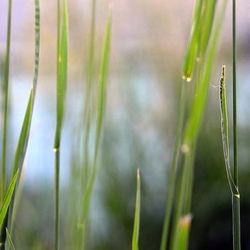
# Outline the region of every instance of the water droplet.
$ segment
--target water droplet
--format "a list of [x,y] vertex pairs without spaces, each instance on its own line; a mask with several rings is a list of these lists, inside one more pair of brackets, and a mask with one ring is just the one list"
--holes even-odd
[[184,143],[181,147],[181,149],[184,154],[188,154],[190,152],[190,148],[189,145],[185,144]]

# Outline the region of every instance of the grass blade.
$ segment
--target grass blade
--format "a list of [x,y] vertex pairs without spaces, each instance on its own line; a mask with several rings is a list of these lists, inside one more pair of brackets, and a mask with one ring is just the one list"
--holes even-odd
[[185,113],[185,109],[187,96],[187,85],[186,81],[182,83],[181,90],[180,102],[179,106],[180,106],[178,114],[179,114],[178,118],[178,122],[176,134],[176,139],[175,144],[172,161],[171,164],[168,175],[168,182],[167,180],[168,186],[166,204],[165,216],[164,218],[160,250],[165,250],[166,249],[169,232],[170,222],[170,218],[171,216],[174,203],[175,185],[177,177],[177,169],[180,151],[180,148],[182,140],[183,129]]
[[2,141],[2,155],[1,178],[1,199],[3,199],[5,194],[6,182],[6,166],[7,148],[8,126],[8,122],[9,116],[8,118],[9,108],[9,73],[10,61],[11,39],[11,34],[12,28],[11,30],[12,22],[12,0],[8,0],[8,13],[7,28],[6,49],[4,62],[3,83],[4,100],[3,101],[3,120]]
[[189,152],[190,145],[197,137],[202,119],[205,106],[207,98],[209,83],[211,76],[212,68],[213,64],[216,54],[218,46],[220,35],[222,24],[224,17],[225,8],[226,4],[226,1],[223,1],[220,12],[215,20],[214,29],[212,32],[209,45],[203,67],[202,72],[203,72],[201,80],[199,86],[197,87],[196,94],[193,101],[190,114],[185,131],[184,136],[183,147],[182,145],[183,152]]
[[187,214],[180,219],[178,227],[179,227],[179,233],[177,243],[178,241],[176,249],[181,250],[187,250],[188,248],[188,243],[189,233],[191,225],[192,217],[190,214]]
[[220,83],[220,103],[221,123],[221,129],[223,148],[224,157],[226,168],[227,177],[230,188],[232,195],[235,194],[239,194],[237,187],[234,182],[231,172],[229,154],[229,144],[228,125],[227,105],[226,94],[225,75],[225,67],[223,64],[222,69],[222,71]]
[[6,227],[7,240],[9,247],[10,250],[15,250],[14,244],[12,240],[11,236],[7,228]]
[[199,38],[201,22],[200,22],[202,6],[202,0],[201,0],[196,1],[196,2],[194,14],[193,25],[191,30],[191,34],[184,62],[183,69],[183,79],[189,82],[191,81],[194,69],[197,56]]
[[133,231],[132,242],[132,250],[138,250],[139,248],[139,239],[140,221],[140,215],[141,197],[141,187],[140,172],[138,168],[137,171],[137,181],[136,198],[135,208],[134,223]]
[[[19,170],[17,170],[17,171],[11,180],[10,184],[6,193],[5,197],[3,201],[3,203],[0,209],[0,226],[2,226],[5,219],[5,217],[8,211],[9,206],[13,197],[14,192],[18,178],[19,174]],[[0,242],[0,245],[4,244],[4,242]]]
[[100,147],[101,138],[104,119],[105,108],[106,104],[106,97],[107,79],[109,62],[110,48],[111,38],[112,16],[110,15],[107,22],[104,40],[103,49],[100,68],[99,77],[98,94],[97,101],[97,108],[96,129],[95,148],[94,153],[93,168],[91,173],[88,179],[86,190],[84,194],[83,201],[82,213],[80,221],[83,226],[83,230],[86,230],[86,221],[89,211],[90,202],[92,195],[96,177],[97,173],[97,165]]
[[65,98],[67,81],[68,61],[68,13],[67,0],[58,0],[58,19],[57,50],[57,103],[56,126],[55,137],[54,141],[55,165],[55,230],[54,234],[55,239],[54,244],[55,244],[54,248],[55,250],[59,249],[59,229],[60,195],[60,154],[61,136],[64,114]]
[[238,188],[238,187],[234,181],[234,180],[231,173],[229,153],[228,124],[227,105],[226,96],[225,73],[225,66],[223,65],[222,69],[222,73],[220,83],[220,102],[221,124],[221,129],[223,148],[224,157],[227,177],[232,196],[232,202],[233,236],[233,249],[235,250],[239,250],[241,249],[240,232],[240,194]]

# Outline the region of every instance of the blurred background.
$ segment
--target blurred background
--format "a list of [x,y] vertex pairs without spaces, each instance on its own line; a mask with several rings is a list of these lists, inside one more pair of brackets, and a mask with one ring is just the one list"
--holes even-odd
[[[105,125],[100,169],[92,202],[91,219],[90,249],[129,249],[131,242],[136,184],[136,169],[140,167],[142,178],[142,200],[140,242],[141,249],[159,249],[162,225],[165,208],[167,184],[167,169],[170,164],[175,138],[180,84],[182,83],[182,64],[192,22],[192,10],[194,1],[170,0],[113,0],[97,0],[96,68],[98,68],[106,19],[111,5],[113,16],[112,44]],[[56,1],[41,1],[41,58],[39,82],[29,144],[25,162],[21,198],[18,211],[14,238],[18,249],[53,249],[53,192],[54,168],[53,143],[55,127],[56,53]],[[195,174],[193,198],[193,223],[191,232],[190,249],[230,249],[232,244],[231,229],[231,198],[226,176],[222,151],[218,94],[218,86],[222,63],[227,65],[227,75],[229,99],[231,92],[231,3],[228,3],[220,48],[214,68],[207,108],[199,139],[195,163]],[[91,8],[91,0],[69,0],[70,51],[69,56],[69,78],[62,150],[62,204],[67,206],[67,188],[71,163],[73,136],[82,109],[84,92],[86,59],[88,44]],[[13,0],[13,26],[11,52],[10,81],[11,95],[10,142],[8,146],[8,155],[10,164],[13,157],[33,77],[34,34],[33,29],[34,4],[32,0]],[[248,109],[250,97],[250,28],[250,4],[248,0],[237,1],[238,21],[238,88],[240,185],[242,201],[242,249],[250,249],[249,231],[250,227],[250,170],[249,166],[250,158],[250,109]],[[7,12],[7,0],[0,1],[0,55],[2,61],[5,48]],[[62,242],[65,237],[62,223]]]

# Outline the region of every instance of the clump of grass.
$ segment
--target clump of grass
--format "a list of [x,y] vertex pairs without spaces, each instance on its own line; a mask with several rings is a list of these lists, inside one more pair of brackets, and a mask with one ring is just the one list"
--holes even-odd
[[[212,71],[213,62],[215,58],[219,40],[222,23],[226,5],[226,0],[219,7],[216,1],[205,1],[197,0],[195,5],[193,23],[191,34],[184,63],[183,72],[183,77],[184,81],[181,88],[181,99],[177,135],[174,152],[169,175],[166,212],[163,226],[163,230],[161,244],[161,250],[166,249],[168,241],[171,250],[187,249],[188,243],[188,235],[189,229],[185,231],[185,244],[180,244],[180,240],[183,235],[182,221],[190,215],[192,195],[193,177],[193,169],[196,145],[199,132],[205,108],[208,92],[209,83]],[[187,102],[186,84],[192,80],[194,83],[193,92],[190,110],[187,116],[186,110]],[[179,161],[180,150],[182,153],[182,165],[177,172]],[[172,232],[170,236],[170,218],[171,214],[173,218]],[[174,200],[176,209],[173,212]],[[185,121],[184,117],[188,119]],[[190,219],[189,228],[191,223]]]
[[[16,188],[17,188],[22,169],[23,163],[25,157],[28,144],[31,124],[34,105],[36,91],[38,78],[39,61],[40,41],[40,13],[39,0],[35,0],[35,52],[34,73],[33,82],[28,101],[24,118],[21,129],[15,154],[11,171],[12,171],[9,188],[5,194],[5,188],[1,186],[2,190],[2,193],[5,197],[3,203],[1,213],[4,217],[0,224],[1,226],[0,249],[5,249],[6,234],[6,230],[8,226],[8,218],[12,216],[13,208],[10,212],[10,204],[14,202]],[[7,100],[7,102],[4,102],[4,119],[7,125],[8,114],[8,94],[9,62],[10,50],[11,18],[12,1],[9,1],[8,21],[7,36],[7,48],[5,64],[5,74],[4,81],[6,86],[4,89],[5,100]],[[3,160],[4,158],[4,151],[7,144],[8,135],[7,126],[4,130],[3,151]],[[6,168],[6,165],[2,165],[2,168]],[[6,173],[6,169],[1,174]],[[2,175],[2,178],[7,178]]]

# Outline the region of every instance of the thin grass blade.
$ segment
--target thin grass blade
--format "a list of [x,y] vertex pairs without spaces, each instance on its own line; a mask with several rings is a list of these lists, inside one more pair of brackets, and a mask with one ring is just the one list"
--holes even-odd
[[201,16],[202,4],[203,0],[197,0],[196,3],[194,11],[193,25],[192,26],[190,38],[186,54],[184,61],[183,70],[183,79],[187,81],[191,81],[195,66],[195,64],[197,57],[198,47],[199,37],[201,26],[201,21],[200,23]]
[[232,194],[239,194],[238,190],[235,184],[234,183],[233,178],[231,172],[232,171],[230,167],[229,148],[229,141],[228,124],[228,120],[227,103],[226,94],[225,75],[225,64],[224,66],[223,64],[222,69],[220,84],[220,94],[219,92],[220,99],[220,103],[221,123],[221,131],[223,147],[224,158],[225,162],[227,177],[230,188]]
[[12,200],[14,192],[18,178],[19,174],[19,170],[17,170],[17,171],[13,177],[12,178],[9,186],[2,204],[0,211],[0,225],[1,227],[5,219],[5,217],[9,208],[9,206]]
[[54,146],[55,160],[54,164],[55,170],[55,223],[54,234],[55,239],[54,244],[54,249],[57,250],[59,249],[59,227],[60,199],[60,155],[61,137],[63,121],[64,117],[65,99],[67,83],[68,61],[68,5],[67,0],[58,0],[58,20],[57,27],[58,25],[57,44],[57,88],[56,92],[57,98],[56,126],[54,142]]
[[15,247],[10,234],[7,228],[6,229],[7,240],[9,247],[10,250],[15,250]]
[[138,250],[139,248],[139,239],[140,221],[140,216],[141,198],[141,185],[140,172],[138,168],[137,173],[137,181],[136,198],[135,207],[134,224],[133,230],[132,243],[132,250]]
[[188,249],[188,245],[189,233],[191,226],[192,216],[189,214],[188,214],[184,216],[179,220],[179,226],[178,224],[179,229],[179,233],[177,242],[177,246],[176,249],[181,250],[186,250]]
[[103,50],[100,69],[99,78],[99,84],[98,97],[97,110],[96,131],[95,148],[93,168],[91,175],[89,179],[86,191],[84,195],[83,208],[83,222],[84,222],[88,214],[89,209],[90,201],[92,194],[97,172],[97,164],[100,146],[101,136],[103,125],[104,115],[106,103],[106,96],[107,80],[109,60],[110,51],[111,35],[112,20],[112,16],[110,15],[107,22],[105,35],[104,40]]
[[190,149],[190,144],[197,138],[202,119],[207,98],[209,83],[211,76],[213,65],[217,50],[219,42],[221,30],[222,25],[224,17],[225,9],[227,1],[223,0],[222,5],[215,21],[214,27],[211,36],[209,46],[207,50],[205,61],[202,70],[203,73],[201,79],[200,83],[197,88],[196,93],[192,105],[190,114],[185,131],[182,149],[184,153],[188,153]]

